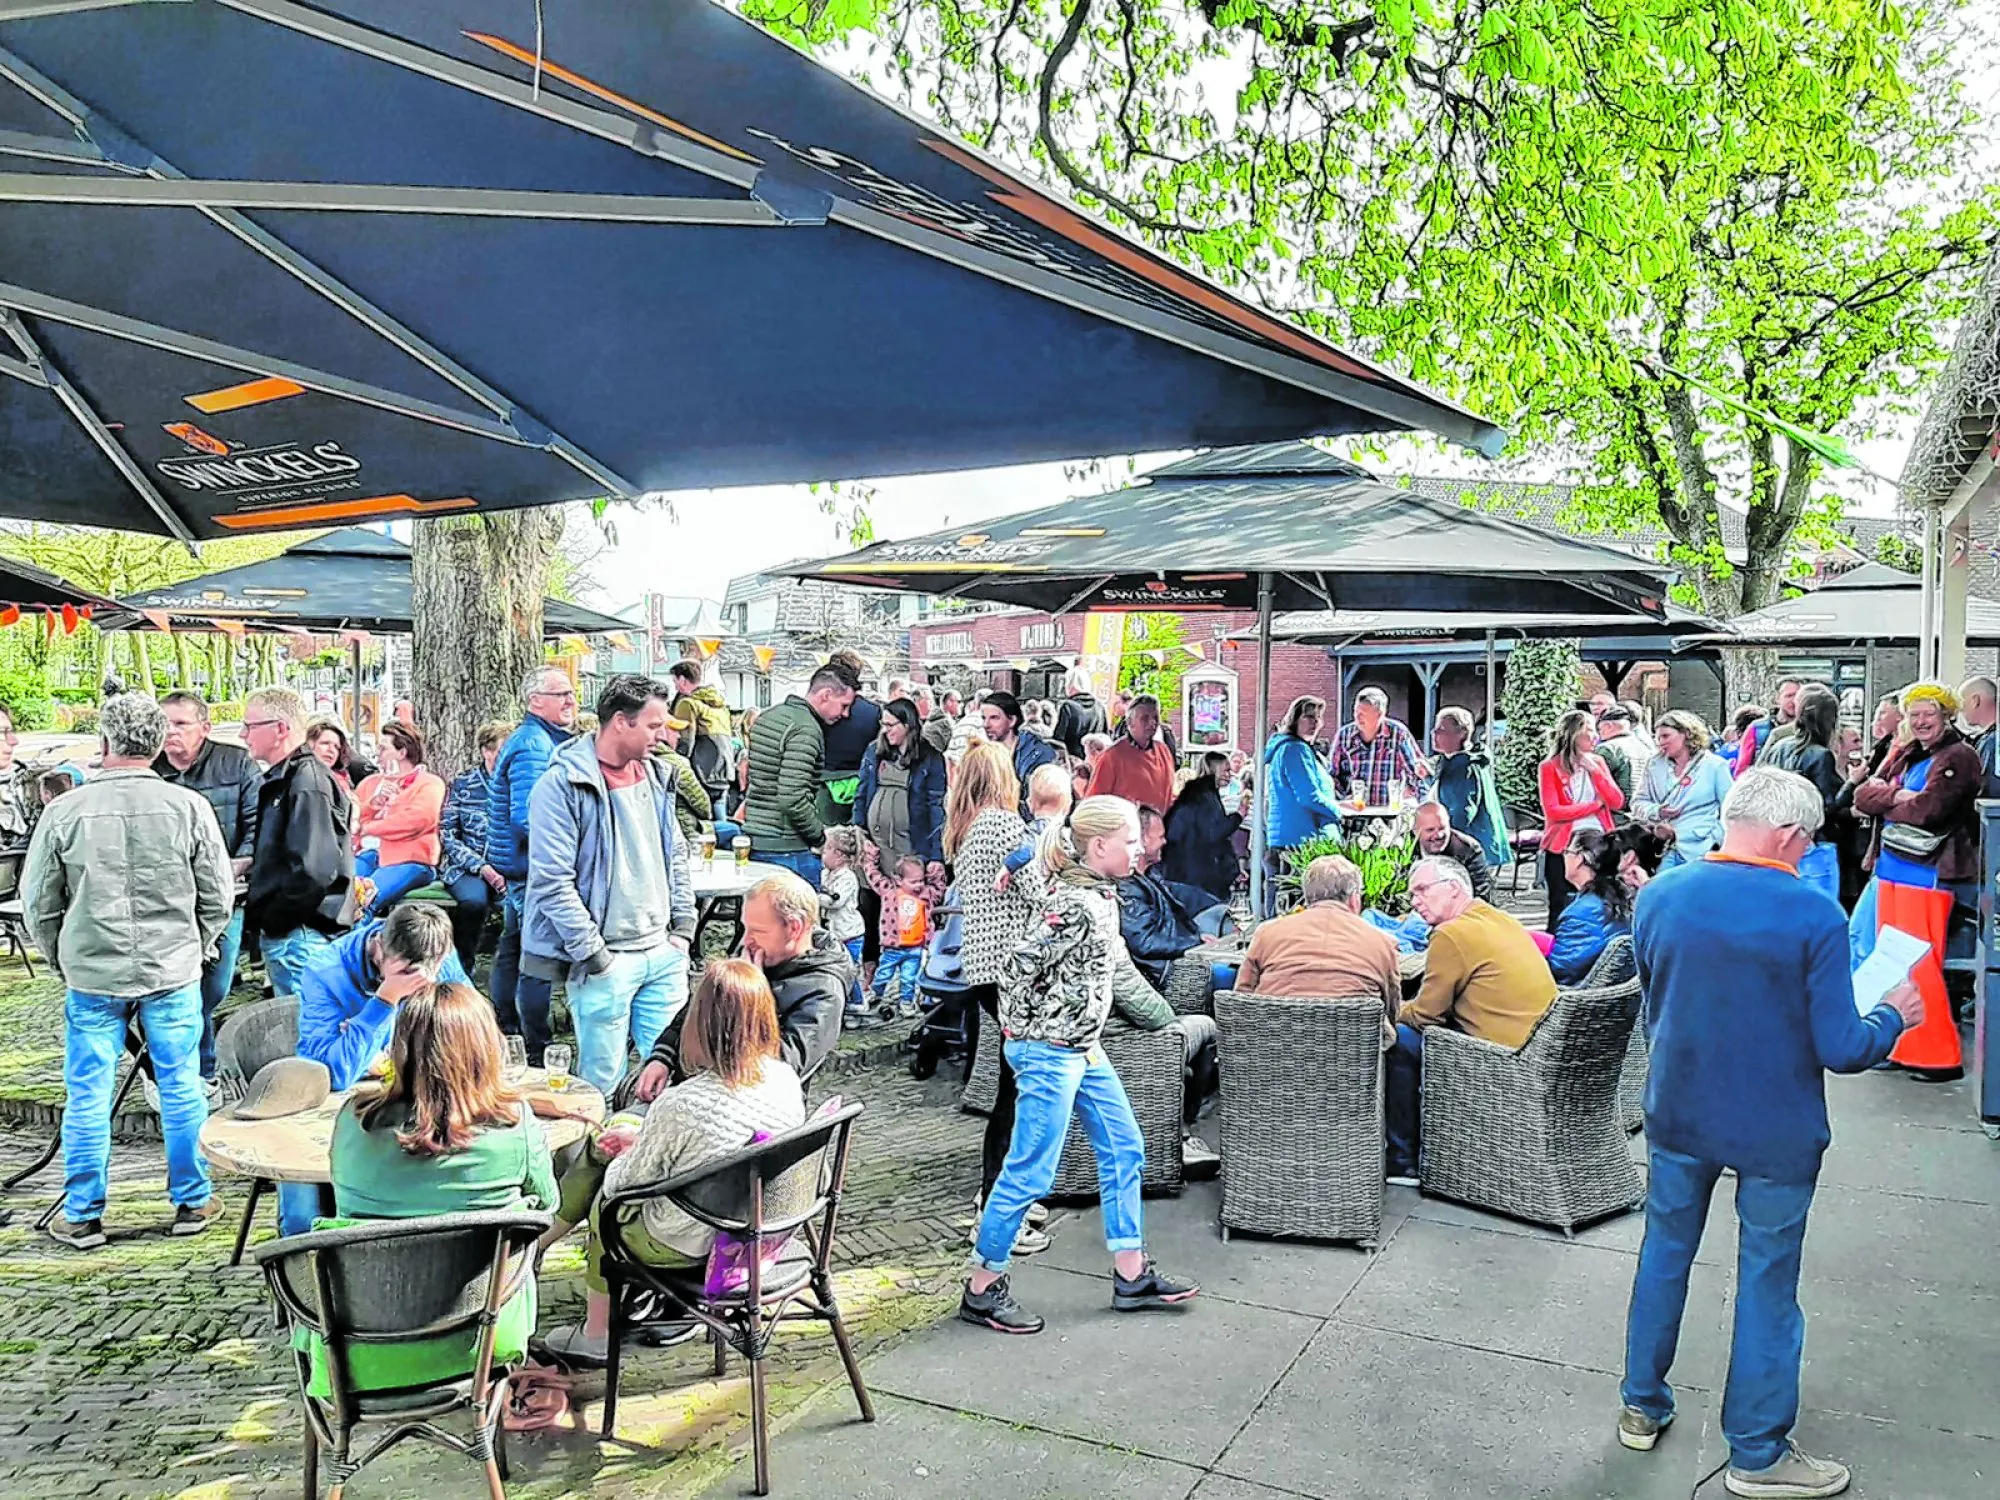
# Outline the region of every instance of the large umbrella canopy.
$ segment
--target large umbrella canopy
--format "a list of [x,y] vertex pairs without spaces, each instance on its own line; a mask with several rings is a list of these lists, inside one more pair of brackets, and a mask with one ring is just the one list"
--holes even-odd
[[[1809,650],[1877,645],[1915,645],[1921,634],[1923,605],[1921,579],[1878,563],[1865,563],[1814,590],[1731,619],[1727,631],[1709,638],[1713,643]],[[1966,645],[1974,646],[2000,645],[2000,604],[1977,597],[1966,600]]]
[[1255,607],[1260,573],[1271,575],[1273,609],[1448,610],[1621,619],[1662,616],[1667,579],[1661,568],[1622,550],[1561,536],[1458,504],[1377,482],[1360,469],[1300,443],[1210,453],[1154,472],[1138,485],[984,523],[874,545],[855,553],[786,571],[827,580],[1000,602],[1058,613],[1079,609],[1204,610]]
[[[1612,621],[1590,616],[1533,616],[1514,614],[1389,610],[1297,611],[1277,615],[1272,624],[1273,639],[1340,648],[1406,645],[1413,647],[1428,642],[1476,643],[1490,634],[1500,638],[1552,639],[1578,637],[1609,647],[1657,647],[1672,651],[1697,643],[1695,639],[1729,635],[1728,626],[1668,602],[1663,618]],[[1255,639],[1255,632],[1240,632],[1231,639]]]
[[1427,429],[1490,452],[1505,436],[1477,417],[1235,298],[1123,237],[708,1],[352,0],[37,0],[0,15],[0,375],[0,513],[196,537],[681,488],[918,472],[1325,433]]
[[55,575],[13,558],[0,555],[0,611],[36,609],[58,611],[66,607],[89,614],[117,609],[116,603],[107,597],[79,587]]
[[[122,612],[101,623],[110,629],[141,628],[163,616],[179,628],[205,629],[219,619],[255,629],[307,633],[359,630],[388,634],[412,634],[413,584],[410,547],[392,537],[359,527],[340,529],[302,543],[265,561],[204,575],[126,598],[114,607]],[[599,634],[636,629],[629,622],[556,599],[544,600],[544,633],[549,636]]]

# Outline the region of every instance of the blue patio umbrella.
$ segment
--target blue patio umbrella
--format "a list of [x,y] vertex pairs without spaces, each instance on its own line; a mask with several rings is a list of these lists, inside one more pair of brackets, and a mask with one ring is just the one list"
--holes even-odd
[[191,538],[712,486],[904,473],[1325,434],[1425,429],[1491,453],[1504,436],[1480,418],[1215,288],[706,0],[40,0],[0,7],[0,463],[0,515],[105,525]]

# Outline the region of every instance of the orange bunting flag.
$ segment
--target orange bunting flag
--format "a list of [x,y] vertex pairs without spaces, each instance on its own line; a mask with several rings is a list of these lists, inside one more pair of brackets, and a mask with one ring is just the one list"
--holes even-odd
[[157,630],[164,633],[172,634],[172,624],[171,617],[165,610],[139,610],[142,617]]
[[43,606],[42,610],[44,617],[44,630],[46,638],[53,638],[57,627],[57,619],[54,611],[47,606]]
[[21,611],[18,605],[8,605],[0,609],[0,627],[12,626],[20,621]]
[[721,638],[696,638],[693,643],[704,660],[714,657],[721,644]]
[[78,613],[83,620],[88,621],[92,619],[93,615],[93,606],[86,604],[79,608]]
[[775,656],[775,645],[752,645],[752,652],[760,671],[769,672]]
[[65,602],[61,608],[61,617],[63,625],[63,631],[65,635],[73,634],[79,622],[79,615],[75,606]]
[[633,642],[630,636],[623,632],[608,632],[605,639],[616,650],[629,652],[635,649]]
[[244,624],[240,621],[216,617],[211,619],[210,623],[216,631],[234,638],[244,638],[247,633]]

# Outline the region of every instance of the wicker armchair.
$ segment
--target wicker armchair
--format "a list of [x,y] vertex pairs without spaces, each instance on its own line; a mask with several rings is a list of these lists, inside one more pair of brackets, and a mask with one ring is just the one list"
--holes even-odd
[[1173,961],[1163,996],[1177,1015],[1212,1015],[1212,971],[1216,960],[1205,945],[1189,951]]
[[1423,1068],[1422,1159],[1423,1191],[1569,1232],[1576,1226],[1632,1208],[1645,1196],[1642,1175],[1627,1153],[1619,1110],[1619,1079],[1641,999],[1636,978],[1616,986],[1562,991],[1523,1048],[1514,1051],[1437,1026],[1426,1032]]
[[1221,1072],[1228,1083],[1221,1096],[1222,1232],[1225,1241],[1232,1230],[1374,1244],[1379,1236],[1384,1203],[1383,1003],[1377,998],[1276,997],[1226,990],[1215,995]]
[[[1144,1140],[1146,1157],[1141,1187],[1150,1192],[1179,1193],[1183,1183],[1182,1140],[1186,1069],[1186,1038],[1177,1024],[1154,1031],[1139,1031],[1114,1019],[1103,1033],[1102,1046],[1127,1093]],[[1084,1133],[1080,1119],[1073,1115],[1050,1195],[1059,1198],[1088,1198],[1098,1196],[1096,1156]]]
[[[1643,1021],[1643,1004],[1632,1028],[1619,1081],[1618,1097],[1621,1126],[1628,1135],[1643,1128],[1643,1100],[1649,1069],[1649,1048]],[[1630,936],[1621,936],[1612,939],[1585,978],[1582,988],[1593,989],[1620,985],[1636,979],[1636,961]]]

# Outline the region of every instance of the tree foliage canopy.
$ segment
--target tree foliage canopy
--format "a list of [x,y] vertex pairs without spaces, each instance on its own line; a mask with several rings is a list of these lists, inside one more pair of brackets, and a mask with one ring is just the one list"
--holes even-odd
[[[1994,235],[1996,193],[1974,176],[1981,121],[1958,78],[1961,13],[1955,0],[739,0],[747,15],[836,59],[985,147],[1044,176],[1166,250],[1325,332],[1361,343],[1514,429],[1523,445],[1559,444],[1606,496],[1598,522],[1662,521],[1714,613],[1757,607],[1775,596],[1796,530],[1813,517],[1817,459],[1671,373],[1693,374],[1734,400],[1810,429],[1857,433],[1909,406]],[[1747,509],[1748,556],[1732,568],[1721,544],[1720,507]]]

